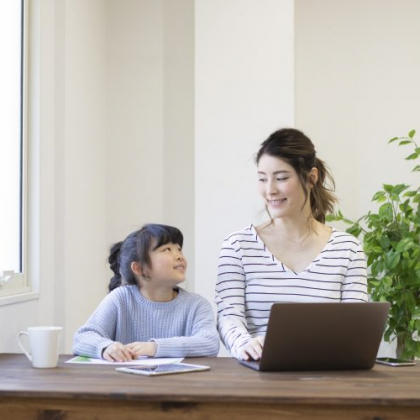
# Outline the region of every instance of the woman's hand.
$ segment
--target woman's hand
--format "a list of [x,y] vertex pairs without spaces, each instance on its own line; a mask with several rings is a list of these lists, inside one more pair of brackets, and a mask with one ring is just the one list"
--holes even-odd
[[104,349],[102,356],[105,360],[112,362],[124,362],[133,360],[133,353],[125,346],[119,342],[114,342]]
[[126,348],[130,351],[133,356],[133,360],[134,359],[140,356],[147,356],[152,357],[156,355],[157,349],[157,344],[154,342],[134,342],[126,345]]
[[242,351],[241,357],[245,360],[251,360],[251,359],[256,361],[260,360],[264,343],[264,336],[258,336],[256,337],[251,339],[246,345]]

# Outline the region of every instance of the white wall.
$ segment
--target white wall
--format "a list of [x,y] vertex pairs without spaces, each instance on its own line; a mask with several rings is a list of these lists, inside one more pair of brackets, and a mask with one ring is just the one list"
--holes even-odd
[[175,1],[165,0],[163,10],[163,59],[164,63],[163,74],[163,169],[164,180],[162,190],[164,204],[162,220],[166,223],[180,228],[183,233],[185,240],[183,249],[188,261],[187,279],[183,286],[190,290],[194,290],[195,244],[195,231],[194,216],[195,212],[194,199],[195,172],[194,157],[195,144],[194,137],[195,112],[194,107],[194,83],[195,79],[194,64],[195,45],[194,28],[194,0],[179,0]]
[[107,49],[106,53],[107,109],[106,125],[107,153],[106,186],[107,191],[106,210],[106,243],[110,244],[123,238],[132,231],[149,222],[173,224],[181,229],[185,236],[185,251],[191,267],[193,263],[194,226],[193,221],[194,150],[193,131],[193,83],[194,79],[193,64],[193,0],[180,0],[176,2],[149,0],[124,0],[116,2],[111,0],[107,2]]
[[[372,209],[371,199],[374,193],[380,189],[383,183],[406,183],[418,186],[418,174],[411,173],[414,163],[403,160],[412,150],[405,148],[398,148],[396,144],[387,145],[388,140],[396,136],[406,135],[414,128],[420,131],[420,56],[418,52],[420,41],[420,28],[418,21],[420,14],[420,2],[413,0],[338,0],[296,0],[295,26],[296,42],[296,126],[304,130],[312,138],[321,157],[329,163],[334,175],[341,209],[349,217],[355,219]],[[383,346],[379,352],[384,355],[393,353],[393,347]]]
[[105,181],[106,167],[106,127],[104,123],[106,117],[105,52],[105,10],[102,0],[73,0],[56,2],[56,61],[57,65],[55,90],[56,96],[55,102],[57,115],[56,123],[55,186],[55,233],[56,237],[55,250],[55,293],[54,297],[56,322],[65,327],[65,349],[71,349],[73,331],[80,326],[80,322],[90,314],[89,303],[98,304],[106,287],[105,269],[103,252],[106,238],[105,231],[106,185]]
[[409,149],[386,144],[394,136],[406,135],[413,128],[420,130],[420,55],[418,49],[420,42],[420,29],[418,22],[420,15],[420,3],[416,0],[315,0],[296,0],[295,32],[296,36],[296,126],[304,130],[313,140],[321,157],[329,163],[335,177],[342,210],[354,219],[366,213],[370,206],[370,200],[383,183],[414,183],[419,177],[410,173],[414,165],[403,160],[409,153]]
[[163,213],[163,197],[162,193],[163,175],[163,12],[163,1],[145,0],[124,0],[116,2],[111,0],[105,2],[107,7],[106,42],[106,100],[107,104],[105,125],[107,146],[106,159],[107,164],[106,173],[106,230],[107,244],[120,240],[147,221],[161,221]]
[[195,190],[195,290],[213,302],[219,252],[223,239],[231,232],[244,227],[257,220],[262,205],[257,193],[256,169],[253,160],[261,142],[274,130],[285,125],[294,125],[293,0],[229,0],[196,0],[195,15]]

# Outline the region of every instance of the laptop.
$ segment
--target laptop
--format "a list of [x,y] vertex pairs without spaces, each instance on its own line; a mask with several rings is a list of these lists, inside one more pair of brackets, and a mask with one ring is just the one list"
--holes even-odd
[[331,370],[369,369],[373,367],[385,328],[390,306],[389,302],[355,302],[349,303],[341,302],[339,303],[274,303],[271,309],[262,355],[260,361],[239,361],[244,365],[259,371],[308,371]]

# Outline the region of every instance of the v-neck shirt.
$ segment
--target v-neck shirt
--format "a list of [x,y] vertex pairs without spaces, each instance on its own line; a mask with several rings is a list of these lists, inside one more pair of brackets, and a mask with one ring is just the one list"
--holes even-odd
[[265,334],[270,310],[273,302],[323,302],[346,301],[367,301],[366,259],[360,242],[353,235],[333,229],[330,237],[327,243],[315,259],[301,272],[294,272],[272,254],[259,236],[252,224],[246,228],[231,234],[224,240],[220,254],[216,290],[216,302],[218,309],[218,328],[222,341],[235,357],[239,357],[240,349],[253,337]]

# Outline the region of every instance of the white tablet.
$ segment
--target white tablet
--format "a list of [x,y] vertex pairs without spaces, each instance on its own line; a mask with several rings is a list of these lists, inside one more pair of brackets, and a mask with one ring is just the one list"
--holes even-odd
[[142,375],[153,376],[181,373],[201,371],[209,370],[211,368],[209,366],[188,364],[182,363],[173,363],[169,364],[164,364],[148,366],[141,366],[119,367],[115,369],[120,372]]

